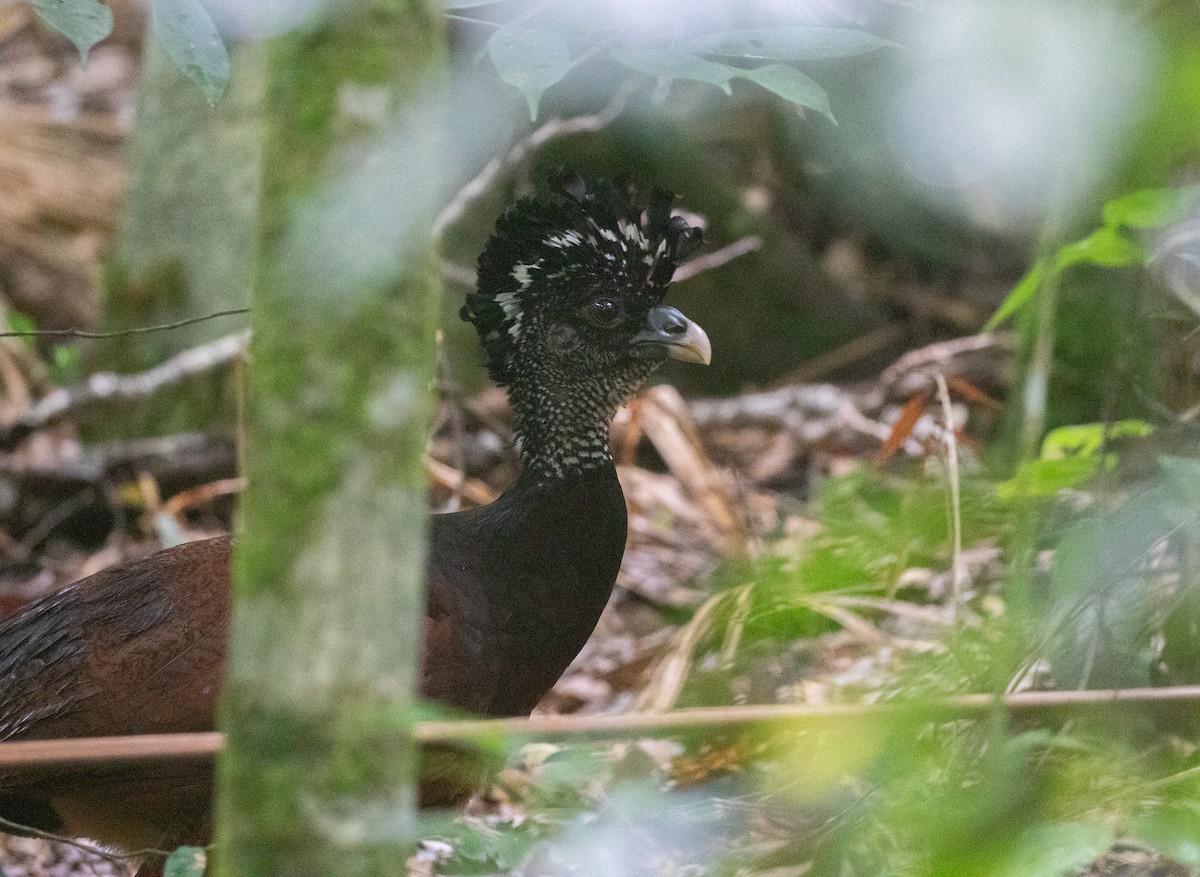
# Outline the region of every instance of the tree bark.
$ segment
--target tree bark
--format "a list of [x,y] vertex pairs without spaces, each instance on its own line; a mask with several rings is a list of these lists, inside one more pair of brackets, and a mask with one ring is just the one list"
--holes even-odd
[[[339,173],[370,166],[373,139],[442,59],[442,36],[436,18],[416,0],[370,0],[268,42],[263,193],[247,402],[246,490],[235,554],[235,607],[221,721],[230,743],[218,766],[216,874],[290,877],[400,874],[413,837],[414,753],[410,726],[423,588],[427,521],[425,476],[421,463],[429,410],[438,293],[428,239],[432,214],[411,224],[414,240],[381,262],[377,246],[357,260],[379,190],[338,188]],[[387,165],[383,172],[400,176],[415,205],[433,204],[432,182],[414,168]],[[312,265],[314,249],[329,252]],[[337,266],[351,252],[348,270]]]

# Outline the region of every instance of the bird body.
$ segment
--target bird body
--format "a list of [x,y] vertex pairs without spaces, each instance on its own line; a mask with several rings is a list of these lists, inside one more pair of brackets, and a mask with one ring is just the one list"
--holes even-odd
[[[431,698],[484,715],[507,716],[528,714],[584,646],[609,598],[626,542],[626,507],[612,464],[560,479],[540,480],[526,470],[514,485],[494,503],[473,511],[433,516],[422,668],[422,692]],[[553,534],[552,550],[545,550],[546,534]],[[514,575],[494,576],[494,570],[506,570]]]
[[[695,324],[661,302],[677,262],[698,241],[698,232],[670,214],[670,196],[656,191],[645,214],[628,189],[603,184],[590,194],[576,178],[564,178],[554,201],[522,200],[502,216],[480,260],[479,284],[461,313],[478,331],[493,379],[508,386],[523,466],[517,481],[491,506],[431,518],[419,693],[455,708],[493,716],[527,715],[576,656],[592,632],[610,595],[624,552],[627,520],[624,499],[607,443],[608,421],[668,356],[707,363],[709,341]],[[231,600],[231,538],[222,537],[178,546],[98,573],[35,603],[0,627],[0,741],[211,730],[223,673]],[[176,764],[0,773],[0,817],[34,828],[94,837],[129,848],[206,843],[210,829],[211,765]]]

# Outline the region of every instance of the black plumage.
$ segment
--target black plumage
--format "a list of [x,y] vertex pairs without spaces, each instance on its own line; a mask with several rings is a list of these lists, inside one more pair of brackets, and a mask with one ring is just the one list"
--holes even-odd
[[615,582],[626,540],[626,508],[607,443],[608,424],[618,406],[631,398],[651,372],[672,353],[707,362],[707,338],[679,312],[660,305],[678,262],[699,243],[699,230],[670,215],[671,195],[656,189],[644,213],[629,186],[602,183],[589,191],[578,177],[562,175],[550,200],[525,199],[505,212],[479,261],[478,292],[469,296],[461,316],[475,325],[486,351],[490,376],[508,387],[524,464],[521,476],[494,504],[474,511],[433,517],[425,675],[427,690],[455,690],[455,703],[489,715],[527,714],[556,681],[590,636]]

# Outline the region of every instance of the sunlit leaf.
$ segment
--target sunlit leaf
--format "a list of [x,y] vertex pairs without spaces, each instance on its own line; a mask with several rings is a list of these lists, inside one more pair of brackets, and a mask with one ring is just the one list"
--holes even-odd
[[794,61],[805,61],[851,57],[896,44],[866,32],[845,28],[792,26],[786,27],[745,29],[706,34],[690,41],[686,48],[698,53],[723,55],[747,58]]
[[1081,240],[1065,246],[1059,250],[1056,258],[1057,266],[1061,269],[1083,263],[1093,264],[1108,267],[1123,267],[1142,263],[1144,257],[1141,247],[1135,242],[1124,236],[1115,227],[1107,226],[1099,229]]
[[540,100],[544,91],[562,79],[571,68],[570,49],[565,39],[559,34],[513,27],[505,27],[493,33],[487,44],[488,53],[502,79],[520,90],[527,100],[532,120],[536,119]]
[[748,70],[738,70],[738,76],[754,83],[799,106],[815,110],[828,118],[836,124],[830,108],[828,96],[824,89],[808,76],[792,67],[772,64]]
[[1163,189],[1143,190],[1108,203],[1104,209],[1105,225],[1083,239],[1060,247],[1050,261],[1040,259],[1011,292],[984,327],[984,331],[991,331],[1019,310],[1031,299],[1043,280],[1048,264],[1056,272],[1078,264],[1091,264],[1107,267],[1124,267],[1141,264],[1146,259],[1141,244],[1121,233],[1121,227],[1141,228],[1156,227],[1182,218],[1200,196],[1200,187],[1184,187],[1179,189]]
[[206,866],[206,853],[203,847],[179,847],[172,852],[165,863],[163,873],[164,877],[203,877]]
[[1045,265],[1044,260],[1038,260],[999,306],[996,311],[983,327],[983,331],[988,332],[994,330],[1007,319],[1021,309],[1030,301],[1042,282]]
[[230,59],[223,41],[212,19],[199,0],[152,0],[151,8],[153,29],[171,60],[200,90],[210,105],[215,103],[225,91],[230,77]]
[[1079,488],[1096,475],[1102,462],[1092,455],[1058,459],[1044,459],[1024,462],[1019,467],[1017,473],[1013,478],[996,485],[996,496],[1000,501],[1011,502],[1026,498],[1048,498],[1056,496],[1061,490]]
[[74,45],[85,62],[91,47],[109,35],[112,29],[113,19],[111,10],[98,0],[30,0],[32,7],[44,22],[67,37]]
[[1200,195],[1200,186],[1186,186],[1177,188],[1143,189],[1109,202],[1104,207],[1103,215],[1105,223],[1112,226],[1126,226],[1136,228],[1153,228],[1181,221],[1195,207]]
[[674,79],[687,79],[717,85],[728,95],[731,91],[729,82],[743,71],[724,64],[710,61],[693,54],[650,50],[623,49],[614,51],[612,57],[620,63],[637,71],[657,76],[665,76]]
[[1057,428],[1048,433],[1043,441],[1041,455],[1043,460],[1056,460],[1074,457],[1095,457],[1106,444],[1118,439],[1146,437],[1153,432],[1153,426],[1143,421],[1128,419],[1109,423],[1098,423],[1075,425]]

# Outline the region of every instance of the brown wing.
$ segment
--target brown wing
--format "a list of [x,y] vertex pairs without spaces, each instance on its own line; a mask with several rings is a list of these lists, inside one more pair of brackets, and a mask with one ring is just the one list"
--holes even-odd
[[[230,538],[223,537],[178,547],[102,571],[44,599],[0,627],[0,739],[41,739],[210,730],[223,667],[230,600]],[[0,816],[32,827],[103,838],[129,848],[207,841],[212,778],[210,764],[184,762],[119,768],[58,770],[33,769],[0,774]]]

